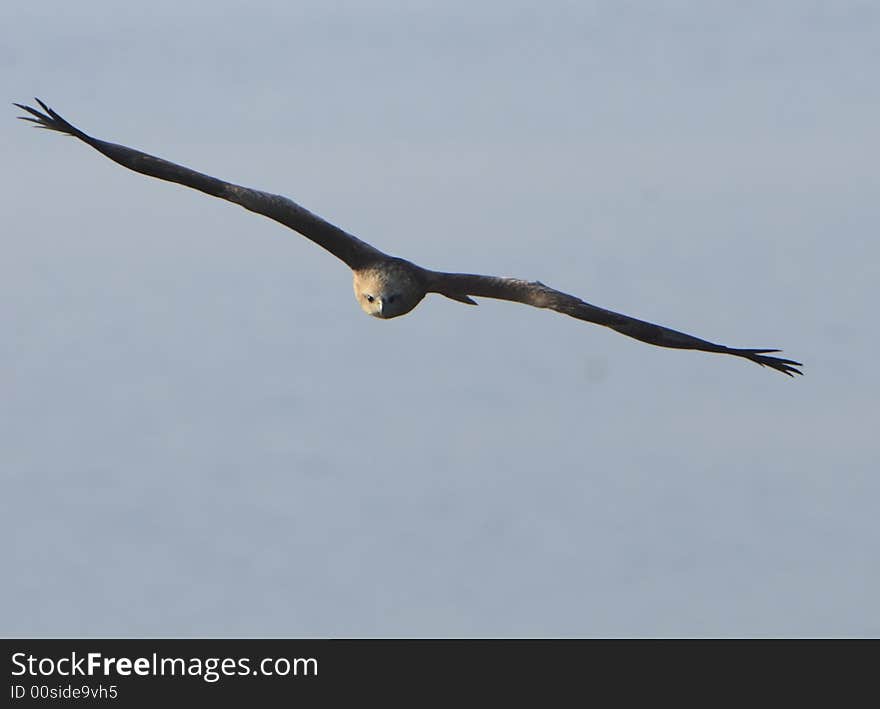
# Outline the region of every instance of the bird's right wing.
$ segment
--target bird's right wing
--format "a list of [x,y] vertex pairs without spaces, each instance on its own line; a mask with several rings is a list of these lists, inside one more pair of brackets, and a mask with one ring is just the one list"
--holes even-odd
[[576,297],[549,287],[540,282],[480,275],[425,271],[426,290],[444,295],[457,301],[474,304],[470,296],[500,299],[552,310],[580,320],[605,326],[627,336],[653,345],[670,348],[696,350],[739,356],[790,376],[803,374],[797,367],[804,366],[799,362],[769,355],[779,351],[775,349],[749,349],[733,348],[713,343],[669,328],[644,321],[590,304]]
[[35,123],[40,127],[73,136],[86,143],[120,165],[148,176],[177,183],[232,202],[281,223],[306,237],[342,260],[351,268],[355,269],[384,256],[382,252],[323,219],[285,197],[233,184],[122,145],[106,142],[89,136],[71,124],[40,100],[36,99],[45,113],[27,105],[13,104],[32,115],[19,118]]

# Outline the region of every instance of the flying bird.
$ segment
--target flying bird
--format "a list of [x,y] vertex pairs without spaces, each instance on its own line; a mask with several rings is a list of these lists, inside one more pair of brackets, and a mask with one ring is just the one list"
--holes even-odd
[[362,309],[369,315],[384,319],[397,317],[412,311],[428,293],[436,293],[461,303],[476,305],[472,297],[484,297],[509,301],[552,310],[577,319],[607,327],[629,337],[657,346],[733,355],[791,376],[801,373],[802,363],[770,355],[781,350],[732,348],[707,341],[675,330],[601,308],[539,282],[503,277],[434,271],[385,253],[314,214],[286,197],[230,183],[131,148],[94,138],[74,126],[40,100],[35,99],[43,111],[21,104],[13,104],[31,115],[18,117],[40,127],[75,137],[122,166],[145,175],[180,184],[237,204],[291,228],[339,258],[352,270],[355,296]]

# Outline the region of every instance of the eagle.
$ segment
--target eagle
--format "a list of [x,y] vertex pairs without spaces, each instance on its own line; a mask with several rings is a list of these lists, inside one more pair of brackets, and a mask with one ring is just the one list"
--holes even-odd
[[131,148],[92,137],[70,123],[39,99],[35,99],[43,111],[24,104],[12,104],[30,115],[18,117],[39,127],[75,137],[122,166],[148,176],[180,184],[234,203],[289,227],[334,255],[352,270],[355,296],[363,311],[376,318],[389,319],[409,313],[431,292],[464,304],[477,305],[473,298],[492,298],[552,310],[579,320],[607,327],[621,334],[655,346],[736,356],[790,376],[801,373],[802,363],[774,356],[778,349],[735,348],[717,344],[688,334],[599,307],[539,282],[513,278],[429,270],[407,260],[389,255],[318,216],[286,197],[231,183]]

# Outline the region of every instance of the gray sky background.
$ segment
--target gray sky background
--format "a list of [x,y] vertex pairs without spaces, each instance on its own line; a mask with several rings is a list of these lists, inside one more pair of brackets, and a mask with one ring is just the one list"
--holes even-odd
[[130,173],[71,139],[27,129],[10,105],[0,126],[2,213],[0,276],[0,473],[2,477],[0,630],[5,635],[94,636],[880,636],[878,380],[880,41],[880,6],[875,2],[407,2],[153,2],[139,7],[124,2],[6,3],[0,13],[0,79],[8,102],[39,96],[84,130],[237,182],[285,194],[376,245],[429,267],[535,278],[606,307],[735,346],[780,347],[807,366],[797,381],[733,358],[659,349],[551,313],[489,300],[472,309],[433,295],[408,317],[382,323],[359,312],[345,266],[292,231],[218,200]]

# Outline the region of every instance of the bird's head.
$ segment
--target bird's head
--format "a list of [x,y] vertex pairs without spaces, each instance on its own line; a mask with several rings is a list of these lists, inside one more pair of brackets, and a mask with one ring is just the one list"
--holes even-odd
[[362,309],[369,315],[384,319],[396,317],[410,312],[421,300],[425,294],[424,289],[413,276],[405,268],[401,268],[394,264],[386,264],[381,266],[355,271],[353,284],[356,297]]

